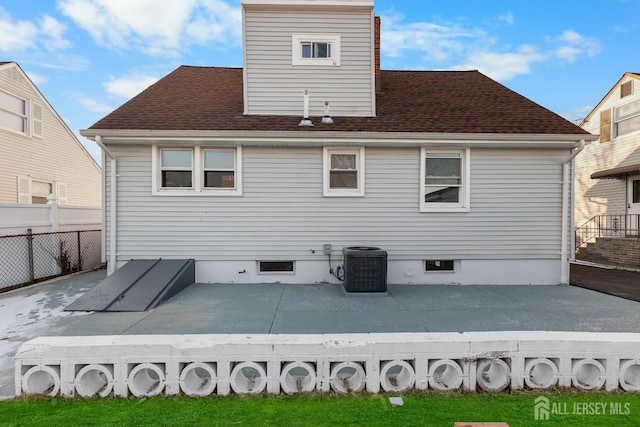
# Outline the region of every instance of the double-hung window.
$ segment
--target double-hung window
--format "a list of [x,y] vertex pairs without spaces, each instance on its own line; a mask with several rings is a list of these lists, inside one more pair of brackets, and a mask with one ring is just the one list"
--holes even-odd
[[341,36],[338,34],[292,34],[292,65],[319,65],[340,66],[340,44]]
[[210,147],[166,147],[152,146],[153,194],[158,195],[241,195],[241,147],[216,148]]
[[2,91],[0,91],[0,127],[24,134],[28,134],[28,101]]
[[164,148],[160,150],[161,188],[166,189],[178,188],[181,189],[188,189],[193,188],[194,179],[193,178],[193,149],[176,149]]
[[469,210],[469,150],[439,150],[423,148],[421,152],[421,189],[420,210],[424,212],[465,212]]
[[236,153],[235,149],[204,149],[204,188],[235,188]]
[[325,147],[324,150],[323,172],[324,176],[324,196],[353,197],[364,196],[364,148],[331,148]]
[[640,130],[640,100],[638,100],[619,106],[614,109],[614,127],[616,136],[620,136],[635,132]]

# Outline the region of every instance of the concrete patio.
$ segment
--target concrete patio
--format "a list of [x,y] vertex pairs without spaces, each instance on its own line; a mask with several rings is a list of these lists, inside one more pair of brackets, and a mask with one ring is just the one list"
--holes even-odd
[[341,285],[229,284],[194,284],[161,306],[147,312],[98,313],[66,312],[61,310],[104,278],[106,273],[102,270],[72,276],[0,295],[0,396],[12,396],[14,376],[12,357],[21,343],[35,337],[48,335],[63,336],[144,334],[318,334],[376,332],[450,332],[535,330],[597,332],[640,332],[640,303],[572,286],[523,286],[389,285],[387,296],[345,295]]

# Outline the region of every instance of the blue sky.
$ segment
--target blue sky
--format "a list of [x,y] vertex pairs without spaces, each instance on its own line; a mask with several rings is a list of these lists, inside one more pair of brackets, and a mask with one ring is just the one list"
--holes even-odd
[[[570,120],[580,119],[590,111],[626,71],[640,72],[638,45],[640,38],[640,0],[511,0],[375,0],[376,14],[382,17],[382,69],[453,70],[477,69],[512,89]],[[136,94],[180,65],[242,66],[240,0],[0,0],[0,61],[17,61],[73,131],[85,129]],[[100,158],[99,149],[91,142],[79,137],[95,158]]]

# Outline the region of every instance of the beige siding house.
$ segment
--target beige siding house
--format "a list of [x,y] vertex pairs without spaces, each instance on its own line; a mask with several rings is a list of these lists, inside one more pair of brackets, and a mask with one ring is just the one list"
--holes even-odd
[[[583,121],[580,126],[591,133],[599,135],[599,139],[588,145],[576,159],[576,198],[575,225],[578,230],[579,243],[593,242],[595,238],[638,236],[640,220],[640,74],[627,72],[618,81]],[[614,249],[610,246],[609,251],[617,253],[618,261],[624,259],[623,253],[627,253],[635,259],[632,265],[638,267],[637,257],[639,248]],[[611,263],[608,257],[600,257],[604,262]],[[616,246],[624,242],[617,241]]]
[[60,205],[96,207],[101,206],[101,169],[60,117],[20,67],[14,62],[0,63],[0,203],[41,204],[47,202],[47,196],[53,193]]
[[105,155],[105,242],[110,273],[132,259],[195,259],[198,282],[257,283],[340,283],[334,274],[345,247],[379,247],[388,252],[388,283],[553,284],[567,282],[571,242],[571,185],[573,156],[581,143],[595,138],[587,132],[476,71],[391,71],[379,69],[379,21],[374,15],[373,0],[243,0],[245,65],[241,68],[182,66],[81,133],[101,146]]

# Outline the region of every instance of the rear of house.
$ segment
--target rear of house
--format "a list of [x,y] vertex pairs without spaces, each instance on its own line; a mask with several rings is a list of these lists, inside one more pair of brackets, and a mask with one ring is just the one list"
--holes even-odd
[[571,156],[579,141],[594,139],[589,133],[475,71],[445,72],[381,71],[379,67],[379,20],[374,16],[373,1],[294,0],[284,1],[243,0],[244,68],[180,67],[82,133],[97,142],[107,155],[105,175],[106,250],[110,273],[131,259],[194,258],[197,282],[261,283],[266,282],[298,283],[337,282],[336,267],[342,263],[342,249],[348,247],[380,247],[388,253],[388,279],[389,283],[552,284],[566,282],[571,242]]

